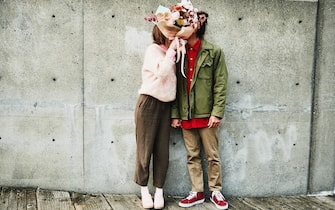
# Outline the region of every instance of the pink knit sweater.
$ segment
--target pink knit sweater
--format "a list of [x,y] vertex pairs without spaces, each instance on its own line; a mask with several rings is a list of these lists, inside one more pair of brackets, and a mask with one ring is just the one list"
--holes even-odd
[[149,95],[163,102],[169,102],[174,100],[176,96],[176,75],[175,56],[176,52],[174,50],[170,49],[167,50],[166,47],[155,44],[151,44],[147,49],[144,58],[142,69],[142,84],[139,90],[139,94],[144,94]]

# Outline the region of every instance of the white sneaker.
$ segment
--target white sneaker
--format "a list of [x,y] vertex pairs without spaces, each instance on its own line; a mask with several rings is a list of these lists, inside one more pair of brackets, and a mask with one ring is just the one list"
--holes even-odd
[[163,194],[159,193],[155,193],[154,200],[154,209],[163,209],[164,207],[164,198]]
[[148,209],[154,208],[152,207],[154,206],[153,201],[151,195],[148,193],[141,193],[141,197],[142,203],[143,208]]

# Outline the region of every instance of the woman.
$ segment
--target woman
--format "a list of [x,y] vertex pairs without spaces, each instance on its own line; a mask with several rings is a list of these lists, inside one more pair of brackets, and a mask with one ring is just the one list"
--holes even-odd
[[[142,84],[139,90],[139,98],[136,105],[135,112],[136,136],[137,152],[136,161],[135,176],[134,180],[141,188],[141,192],[142,204],[144,208],[151,208],[160,209],[164,208],[163,186],[165,181],[169,159],[170,120],[171,106],[171,102],[176,98],[176,73],[175,60],[178,41],[174,40],[172,41],[161,32],[157,25],[154,25],[152,33],[153,39],[153,43],[148,47],[146,51],[142,68]],[[149,168],[151,157],[153,157],[153,184],[156,188],[153,202],[147,186],[149,177]]]

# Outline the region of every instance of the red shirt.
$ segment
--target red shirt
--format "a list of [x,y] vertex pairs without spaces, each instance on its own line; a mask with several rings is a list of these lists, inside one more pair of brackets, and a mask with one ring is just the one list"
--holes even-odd
[[[194,71],[196,62],[196,57],[200,47],[201,43],[201,39],[198,39],[198,40],[194,46],[192,46],[186,45],[187,53],[188,64],[187,75],[187,87],[188,95],[190,92],[190,87],[192,82],[193,76]],[[192,118],[194,119],[186,120],[182,120],[181,124],[183,129],[201,128],[208,127],[209,118]]]

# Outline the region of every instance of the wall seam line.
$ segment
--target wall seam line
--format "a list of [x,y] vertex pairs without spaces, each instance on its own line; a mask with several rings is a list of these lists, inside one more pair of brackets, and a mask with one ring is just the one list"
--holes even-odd
[[83,184],[84,188],[86,188],[85,169],[85,18],[84,14],[85,5],[84,7],[85,1],[83,0],[81,0],[82,4],[82,98],[82,139],[83,144],[82,147],[82,156],[83,160],[82,165],[83,163],[82,170],[82,174]]
[[315,142],[315,119],[317,116],[317,106],[318,96],[317,92],[318,84],[318,79],[317,75],[318,71],[319,46],[320,44],[319,39],[322,28],[320,25],[320,11],[323,7],[321,4],[321,0],[319,0],[317,3],[316,19],[315,24],[315,28],[314,49],[313,63],[312,72],[312,80],[311,89],[312,93],[311,108],[310,130],[309,154],[309,158],[307,178],[307,194],[311,194],[313,186],[312,185],[312,178],[313,180],[312,172],[314,168],[314,162],[313,162]]

